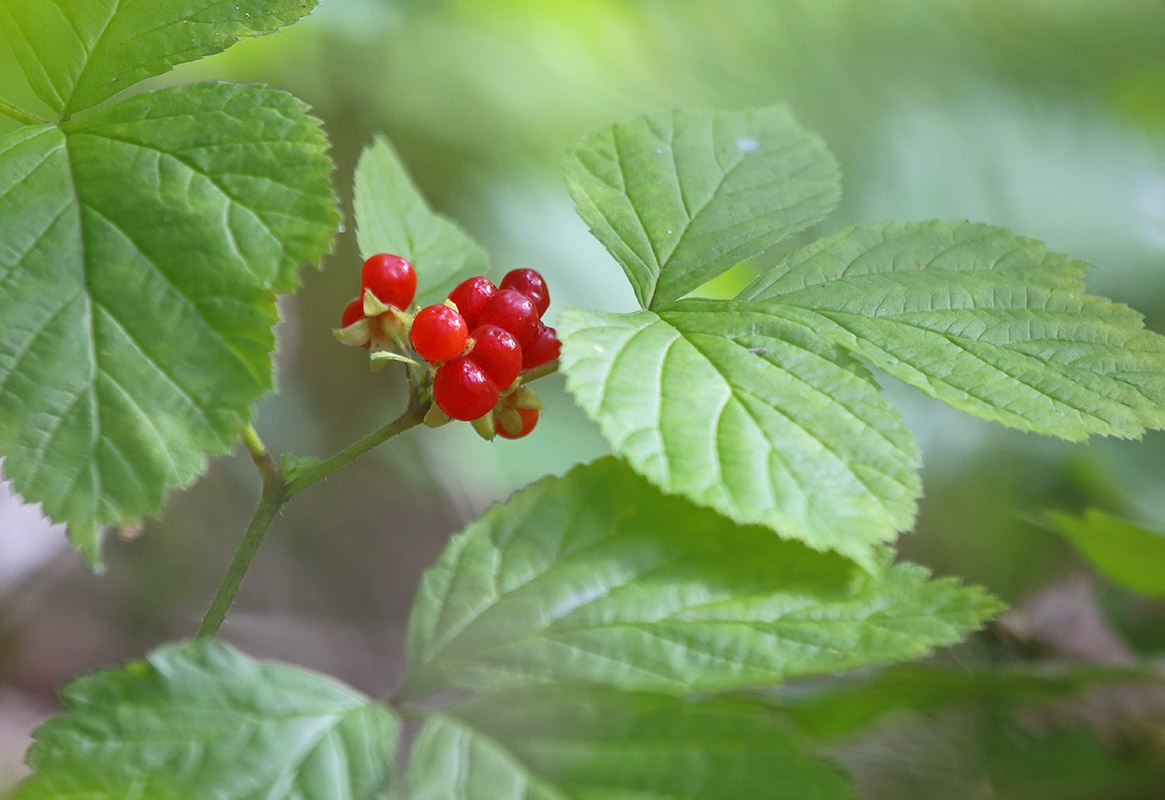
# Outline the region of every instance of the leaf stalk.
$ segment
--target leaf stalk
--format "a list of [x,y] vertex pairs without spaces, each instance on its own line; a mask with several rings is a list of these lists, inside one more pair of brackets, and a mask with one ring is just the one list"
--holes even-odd
[[48,120],[43,119],[8,102],[0,97],[0,113],[1,113],[25,125],[45,125],[50,124]]

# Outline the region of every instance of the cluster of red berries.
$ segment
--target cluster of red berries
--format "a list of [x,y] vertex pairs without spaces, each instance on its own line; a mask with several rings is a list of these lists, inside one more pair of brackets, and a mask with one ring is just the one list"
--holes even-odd
[[[416,293],[416,274],[406,259],[381,253],[366,260],[362,270],[362,297],[349,303],[341,317],[341,340],[348,344],[401,346],[405,338],[431,369],[434,405],[449,418],[475,422],[475,428],[488,437],[521,438],[535,427],[541,406],[532,391],[521,385],[520,373],[557,359],[561,346],[554,330],[540,321],[550,303],[546,282],[535,269],[517,269],[508,273],[497,287],[485,277],[473,277],[456,286],[444,304],[426,306],[411,316],[405,313]],[[444,418],[427,420],[436,425]]]

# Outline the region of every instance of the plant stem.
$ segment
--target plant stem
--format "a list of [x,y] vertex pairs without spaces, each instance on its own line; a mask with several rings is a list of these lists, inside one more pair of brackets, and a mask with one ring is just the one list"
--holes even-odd
[[242,434],[242,440],[256,466],[265,485],[281,477],[279,473],[279,469],[272,458],[252,425],[249,424]]
[[391,438],[422,423],[425,415],[424,406],[413,403],[402,415],[382,428],[341,451],[327,460],[298,471],[286,485],[286,498],[290,498],[304,489],[324,478],[357,457],[365,453]]
[[235,597],[250,564],[257,552],[267,531],[286,499],[282,481],[265,481],[259,504],[249,525],[198,631],[198,636],[203,637],[217,634]]
[[[279,466],[269,453],[253,426],[248,425],[242,434],[242,440],[262,479],[263,485],[259,503],[199,629],[198,636],[212,636],[217,634],[236,595],[246,573],[272,523],[284,505],[296,494],[325,478],[351,461],[390,439],[422,423],[425,417],[426,405],[419,402],[415,385],[410,392],[408,408],[396,419],[325,460],[313,463],[305,462],[289,471]],[[555,361],[523,373],[523,383],[551,374],[557,370],[559,362]]]
[[275,517],[292,496],[329,475],[355,458],[393,437],[421,423],[424,417],[424,408],[413,401],[409,407],[399,418],[341,451],[329,459],[297,472],[290,479],[276,464],[253,427],[249,425],[242,434],[242,439],[263,481],[263,487],[259,503],[199,629],[198,636],[212,636],[217,634],[236,595],[246,573]]
[[0,98],[0,113],[26,125],[38,125],[49,124],[48,120],[43,119],[32,114]]

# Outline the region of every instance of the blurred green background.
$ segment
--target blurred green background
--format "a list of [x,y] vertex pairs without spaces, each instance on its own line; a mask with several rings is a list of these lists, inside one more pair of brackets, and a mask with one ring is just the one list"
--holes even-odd
[[[1094,264],[1089,289],[1138,307],[1154,330],[1165,333],[1165,3],[1160,0],[879,0],[324,0],[311,18],[275,36],[248,42],[140,88],[206,78],[266,82],[301,96],[324,118],[338,166],[335,182],[347,205],[354,162],[375,131],[388,133],[431,202],[488,246],[499,270],[533,266],[548,276],[555,311],[573,305],[626,311],[634,301],[619,269],[575,217],[557,169],[562,149],[590,128],[671,106],[740,107],[784,101],[829,143],[842,162],[845,195],[839,210],[799,241],[860,221],[963,218],[1002,225]],[[596,429],[574,408],[557,375],[538,387],[548,408],[537,434],[520,442],[481,443],[465,425],[410,433],[297,499],[275,525],[223,633],[250,653],[316,667],[381,697],[400,675],[404,625],[416,582],[453,532],[521,484],[605,452]],[[1165,527],[1165,436],[1071,447],[971,420],[887,379],[886,387],[924,443],[926,494],[917,530],[902,539],[903,556],[988,586],[1016,608],[1002,625],[947,658],[962,666],[1047,657],[1118,663],[1165,652],[1163,607],[1108,586],[1036,520],[1041,509],[1096,505]],[[29,510],[0,495],[0,788],[17,780],[29,729],[55,708],[54,687],[78,672],[135,657],[163,641],[193,634],[253,507],[258,483],[247,458],[215,460],[199,485],[171,498],[165,515],[136,540],[109,542],[107,575],[95,578]],[[893,719],[839,751],[865,797],[1005,797],[1158,798],[1165,795],[1165,700],[1136,693],[1102,705],[1105,713],[1024,717],[994,703]],[[359,258],[349,231],[320,271],[305,269],[302,291],[284,299],[277,361],[279,393],[257,407],[257,427],[273,450],[325,455],[394,417],[405,395],[395,372],[369,374],[363,354],[337,346],[329,332],[358,286]],[[0,97],[40,111],[4,42],[0,42]],[[729,293],[779,252],[719,279],[708,291]],[[1084,619],[1097,628],[1079,649],[1065,641],[1064,630]]]

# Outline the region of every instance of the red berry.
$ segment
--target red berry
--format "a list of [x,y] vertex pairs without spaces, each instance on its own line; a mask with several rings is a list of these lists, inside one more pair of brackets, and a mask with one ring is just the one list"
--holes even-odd
[[516,434],[512,434],[506,431],[499,420],[496,424],[496,433],[504,438],[513,440],[522,438],[529,434],[534,428],[538,420],[539,414],[538,409],[523,409],[515,409],[520,416],[521,422],[521,428]]
[[[341,328],[354,324],[364,318],[363,303],[361,298],[356,298],[347,304],[342,314],[341,321]],[[370,343],[366,342],[362,346],[366,348],[370,347]]]
[[478,276],[467,279],[457,286],[449,295],[449,299],[454,302],[471,330],[477,326],[479,317],[482,309],[486,303],[498,290],[493,283],[484,277]]
[[475,363],[502,389],[509,387],[522,369],[523,352],[514,337],[501,327],[494,325],[482,325],[473,330],[472,337],[474,345],[466,357]]
[[465,321],[459,313],[446,305],[429,305],[421,309],[415,316],[410,332],[410,340],[415,350],[421,357],[430,362],[442,362],[451,360],[459,356],[465,347],[468,336],[468,329]]
[[532,300],[537,310],[539,318],[544,315],[550,303],[548,288],[542,275],[533,269],[515,269],[506,274],[499,285],[500,289],[508,289],[517,291]]
[[342,314],[341,321],[341,328],[346,327],[364,318],[362,298],[356,298],[347,304]]
[[554,328],[545,325],[539,322],[536,337],[533,343],[523,349],[523,358],[522,369],[530,369],[550,362],[559,357],[561,345]]
[[433,380],[433,396],[438,407],[453,419],[469,421],[482,417],[491,410],[498,401],[499,391],[496,385],[480,366],[466,358],[458,358],[438,368]]
[[524,295],[514,290],[500,290],[483,306],[478,322],[483,325],[492,324],[501,327],[512,334],[520,346],[525,347],[533,343],[537,335],[537,328],[539,321],[538,313],[533,301]]
[[370,290],[381,302],[403,310],[411,304],[415,295],[417,282],[416,274],[411,264],[405,259],[395,255],[379,254],[369,258],[362,267],[362,290]]

